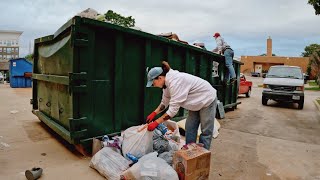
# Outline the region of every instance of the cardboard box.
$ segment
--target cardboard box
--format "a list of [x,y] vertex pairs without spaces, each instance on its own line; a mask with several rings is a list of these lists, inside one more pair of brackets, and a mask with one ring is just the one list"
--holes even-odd
[[176,171],[178,175],[180,180],[202,180],[209,179],[210,167],[211,156],[211,152],[202,147],[195,146],[197,147],[190,148],[187,150],[182,150],[176,151],[173,157],[173,167]]

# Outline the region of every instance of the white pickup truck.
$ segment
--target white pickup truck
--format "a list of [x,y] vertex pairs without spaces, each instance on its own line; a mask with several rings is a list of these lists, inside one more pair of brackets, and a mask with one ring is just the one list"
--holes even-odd
[[301,68],[296,66],[290,66],[279,65],[275,66],[271,66],[265,79],[263,83],[262,102],[263,105],[267,105],[268,100],[271,99],[277,101],[298,103],[298,109],[303,109],[304,103],[304,77]]

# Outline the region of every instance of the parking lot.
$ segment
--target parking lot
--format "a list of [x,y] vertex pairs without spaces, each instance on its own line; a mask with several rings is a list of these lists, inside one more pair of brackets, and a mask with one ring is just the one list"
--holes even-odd
[[[306,90],[305,105],[303,110],[298,110],[296,104],[279,104],[270,100],[268,106],[262,106],[261,101],[262,88],[257,87],[262,82],[262,78],[246,77],[254,82],[251,98],[239,97],[240,104],[236,110],[226,113],[226,118],[219,121],[221,125],[220,134],[213,142],[212,150],[210,179],[320,179],[320,113],[312,102],[320,93]],[[31,88],[23,89],[11,89],[8,84],[0,84],[0,128],[0,179],[25,179],[24,171],[38,165],[44,169],[42,179],[104,179],[97,172],[88,166],[90,158],[82,156],[57,136],[34,116],[31,112]]]

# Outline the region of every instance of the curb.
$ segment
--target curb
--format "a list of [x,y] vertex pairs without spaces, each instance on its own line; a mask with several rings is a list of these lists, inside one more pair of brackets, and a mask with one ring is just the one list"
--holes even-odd
[[319,105],[316,98],[314,101],[313,99],[313,101],[320,112],[320,103]]

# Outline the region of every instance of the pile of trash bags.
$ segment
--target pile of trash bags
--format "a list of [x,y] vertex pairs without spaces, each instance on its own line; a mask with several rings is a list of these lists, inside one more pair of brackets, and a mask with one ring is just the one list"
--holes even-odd
[[180,139],[179,128],[176,122],[168,120],[158,126],[155,130],[151,132],[146,129],[147,125],[134,126],[127,129],[120,136],[116,136],[110,139],[107,135],[102,138],[101,145],[102,149],[96,152],[91,160],[89,166],[97,170],[102,175],[108,179],[123,179],[127,180],[140,179],[150,179],[165,180],[169,179],[174,180],[178,180],[178,176],[172,165],[173,156],[175,151],[179,150],[185,143]]

